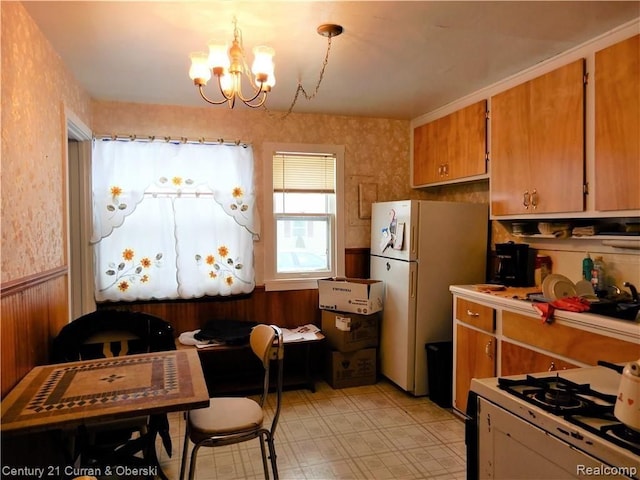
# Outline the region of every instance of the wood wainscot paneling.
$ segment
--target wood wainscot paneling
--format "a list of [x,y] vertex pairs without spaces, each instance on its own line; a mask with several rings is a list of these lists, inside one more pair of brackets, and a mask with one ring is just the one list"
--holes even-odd
[[[286,328],[293,328],[307,324],[321,325],[321,313],[317,289],[280,291],[266,291],[264,286],[257,286],[251,294],[227,297],[209,297],[200,299],[139,302],[106,302],[98,305],[98,309],[123,309],[148,313],[159,317],[169,322],[173,327],[175,336],[201,328],[209,321],[228,319],[274,324]],[[251,363],[252,357],[244,350],[232,350],[226,351],[209,351],[199,352],[211,394],[218,394],[236,389],[243,391],[251,386],[252,380],[251,368],[242,369]],[[305,382],[318,375],[323,365],[323,354],[324,342],[320,343],[309,350],[290,347],[287,351],[288,366],[285,381],[301,383],[297,377],[301,367],[309,369],[304,374]],[[369,278],[369,249],[365,248],[347,249],[345,256],[345,275],[352,278]],[[230,363],[244,367],[235,369],[230,380],[227,367]]]
[[2,316],[1,321],[1,394],[3,398],[34,366],[48,363],[51,341],[68,321],[68,270],[66,266],[3,284],[0,291]]
[[345,276],[351,278],[370,278],[370,248],[350,248],[345,250]]
[[317,289],[285,291],[265,291],[264,286],[257,286],[252,294],[228,297],[210,297],[201,299],[164,301],[115,303],[106,302],[99,305],[98,309],[122,309],[145,312],[158,316],[172,324],[176,336],[183,332],[199,329],[209,320],[224,319],[231,319],[273,324],[287,328],[292,328],[311,323],[320,325],[320,314]]
[[[320,315],[318,293],[317,289],[282,291],[265,291],[264,286],[257,286],[251,294],[227,297],[210,297],[201,299],[139,302],[106,302],[98,305],[98,309],[122,309],[146,312],[157,316],[171,323],[175,331],[175,335],[200,328],[209,320],[224,319],[233,319],[273,324],[286,328],[293,328],[310,323],[320,326]],[[345,251],[345,273],[348,278],[369,278],[369,248],[352,248]]]

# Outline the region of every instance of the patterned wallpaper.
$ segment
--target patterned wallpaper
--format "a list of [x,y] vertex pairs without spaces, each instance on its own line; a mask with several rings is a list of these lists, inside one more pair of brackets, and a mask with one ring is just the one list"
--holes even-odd
[[[358,192],[360,184],[376,184],[378,201],[408,198],[441,199],[461,199],[488,202],[488,184],[441,188],[435,191],[420,191],[410,188],[409,165],[410,125],[408,121],[357,117],[299,114],[293,113],[283,119],[283,113],[249,109],[243,106],[230,110],[226,108],[205,106],[198,108],[95,101],[93,111],[93,127],[96,134],[129,134],[213,139],[240,140],[252,143],[256,164],[257,188],[259,196],[263,194],[262,165],[262,145],[266,142],[276,142],[345,145],[346,247],[369,247],[370,220],[359,218]],[[260,273],[262,262],[262,244],[256,244],[256,270]]]
[[[339,144],[345,146],[346,247],[368,247],[370,220],[359,218],[358,191],[360,184],[375,184],[378,201],[408,198],[479,201],[488,203],[488,188],[486,183],[451,186],[428,190],[415,190],[409,187],[410,125],[408,121],[372,118],[303,114],[293,113],[284,119],[281,112],[255,111],[241,106],[231,110],[221,107],[184,107],[93,101],[75,80],[19,2],[1,2],[2,24],[2,251],[2,283],[65,265],[66,193],[65,109],[71,112],[98,134],[127,134],[234,140],[250,141],[255,151],[258,193],[262,191],[262,144],[266,142]],[[262,246],[259,242],[256,248],[256,267],[262,264]]]
[[3,282],[46,271],[66,264],[65,229],[66,194],[65,109],[71,110],[85,125],[90,123],[90,99],[69,73],[56,53],[19,2],[0,2],[1,14],[1,73],[2,135],[1,156],[2,160],[1,193],[2,252],[1,265]]

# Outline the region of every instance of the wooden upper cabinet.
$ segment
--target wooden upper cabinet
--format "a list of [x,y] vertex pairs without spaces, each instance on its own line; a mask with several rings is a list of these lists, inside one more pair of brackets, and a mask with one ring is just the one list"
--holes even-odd
[[441,118],[414,128],[413,184],[417,186],[463,179],[486,174],[486,101],[483,100]]
[[581,59],[572,63],[495,95],[491,99],[491,150],[489,155],[491,164],[490,194],[492,215],[511,215],[577,212],[584,211],[585,155],[584,146],[585,138],[584,87],[585,61]]
[[413,181],[414,185],[422,185],[439,181],[438,164],[436,148],[438,144],[436,121],[419,126],[414,129],[414,149],[413,172]]
[[595,209],[601,211],[640,209],[640,34],[597,52],[595,58]]

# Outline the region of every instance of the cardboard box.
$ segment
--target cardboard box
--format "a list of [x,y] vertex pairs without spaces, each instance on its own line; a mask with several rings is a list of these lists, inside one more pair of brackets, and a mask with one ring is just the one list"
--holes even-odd
[[329,344],[332,348],[341,352],[349,352],[371,347],[377,347],[379,343],[380,313],[369,315],[361,315],[348,312],[337,312],[326,310],[322,310],[321,323],[321,329]]
[[319,300],[319,308],[321,309],[354,313],[367,315],[383,310],[384,286],[383,281],[367,279],[341,278],[330,278],[318,280]]
[[368,348],[352,352],[346,352],[330,351],[328,360],[326,381],[335,389],[375,384],[377,380],[376,365],[377,361],[376,348]]

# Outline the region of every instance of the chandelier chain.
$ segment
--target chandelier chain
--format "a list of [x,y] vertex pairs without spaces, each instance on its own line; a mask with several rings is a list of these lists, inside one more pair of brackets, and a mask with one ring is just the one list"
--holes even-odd
[[[318,80],[312,93],[308,94],[304,88],[300,80],[298,82],[297,88],[293,99],[287,111],[279,118],[284,119],[292,113],[293,109],[296,104],[301,92],[306,100],[312,100],[317,94],[323,79],[326,67],[327,66],[331,48],[332,40],[332,35],[328,36],[326,53],[324,58]],[[266,105],[263,105],[264,110],[270,113]]]
[[318,81],[312,94],[309,95],[304,88],[300,80],[298,84],[294,99],[288,111],[289,113],[295,104],[300,93],[302,93],[306,100],[312,100],[317,94],[319,90],[322,81],[324,77],[325,70],[328,63],[328,60],[331,47],[331,37],[329,37],[327,49],[318,80]]

